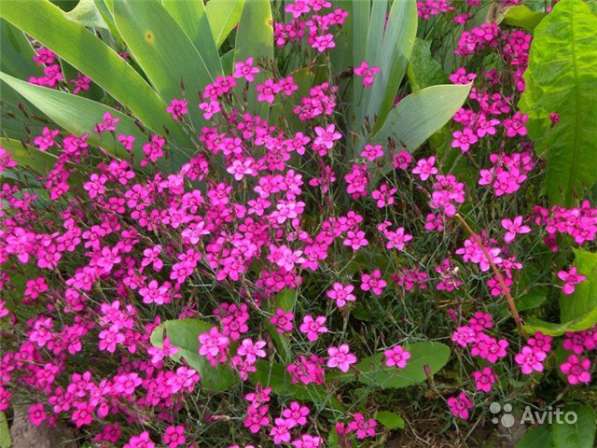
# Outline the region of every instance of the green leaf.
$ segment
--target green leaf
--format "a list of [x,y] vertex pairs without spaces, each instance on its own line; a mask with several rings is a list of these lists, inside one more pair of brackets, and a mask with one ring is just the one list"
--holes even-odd
[[376,412],[375,419],[385,427],[390,430],[399,429],[403,429],[405,426],[405,422],[403,418],[399,415],[395,413],[388,411],[382,411],[384,410]]
[[177,23],[159,3],[142,0],[114,0],[114,16],[115,22],[132,55],[141,67],[164,101],[168,102],[174,98],[186,97],[190,104],[189,110],[195,124],[199,125],[202,121],[199,109],[193,105],[197,102],[197,94],[217,76],[222,74],[219,56],[213,61],[213,53],[197,49]]
[[450,355],[450,348],[444,344],[432,342],[421,342],[412,344],[405,345],[405,349],[411,353],[411,357],[406,367],[402,369],[385,366],[383,353],[379,353],[364,359],[357,364],[355,368],[355,372],[359,372],[355,377],[356,380],[367,385],[383,389],[392,389],[405,387],[425,381],[427,378],[425,371],[425,366],[427,366],[431,375],[435,374],[448,362]]
[[219,48],[223,43],[231,32],[239,24],[243,10],[245,0],[210,0],[206,6],[207,15],[216,45]]
[[108,29],[108,27],[96,5],[94,0],[79,0],[79,2],[75,8],[65,14],[66,17],[84,26],[98,28]]
[[448,79],[442,68],[441,64],[431,56],[431,41],[417,38],[414,45],[407,70],[407,75],[412,91],[416,92],[426,87],[438,84],[444,84],[448,82]]
[[[273,23],[271,7],[269,0],[251,0],[245,4],[236,37],[235,51],[234,56],[234,63],[243,60],[250,56],[254,57],[258,61],[268,64],[272,64],[273,56]],[[260,104],[256,101],[255,88],[255,84],[262,81],[269,76],[264,71],[256,76],[256,83],[252,84],[249,90],[249,111],[260,114],[262,117],[266,117],[269,108],[267,104]]]
[[564,416],[567,412],[575,413],[577,418],[574,424],[568,424],[564,418],[561,423],[554,422],[552,426],[553,448],[594,448],[594,444],[596,428],[596,416],[594,411],[590,405],[575,405],[565,407],[562,411]]
[[595,314],[597,307],[597,252],[591,252],[580,249],[574,250],[575,256],[575,260],[574,265],[580,273],[587,279],[577,285],[573,294],[567,296],[562,293],[559,300],[560,308],[560,318],[562,322],[566,322],[576,320],[582,320],[591,313]]
[[0,412],[0,448],[11,448],[12,444],[10,433],[6,416],[3,412]]
[[266,361],[261,360],[257,361],[256,372],[251,375],[250,379],[255,384],[260,384],[267,387],[271,387],[273,392],[277,395],[293,398],[299,400],[309,401],[323,407],[328,406],[337,409],[342,409],[341,405],[335,397],[327,392],[325,388],[319,385],[312,385],[292,384],[290,375],[286,371],[283,365],[270,363]]
[[516,27],[522,28],[532,32],[545,16],[545,13],[531,10],[527,5],[516,5],[508,8],[506,11],[503,18],[503,23]]
[[[405,149],[412,152],[446,124],[454,114],[464,103],[471,88],[471,84],[465,85],[439,85],[425,88],[404,98],[389,114],[383,126],[373,137],[373,141],[384,144],[391,138],[396,142],[399,149]],[[392,170],[391,161],[393,154],[386,154],[386,162],[382,170],[382,175]]]
[[103,114],[107,112],[120,119],[117,130],[122,133],[136,136],[136,146],[140,149],[140,143],[145,140],[145,136],[135,124],[133,119],[116,110],[105,105],[80,96],[69,94],[65,92],[34,85],[0,72],[0,79],[11,87],[34,105],[56,123],[70,133],[77,135],[87,133],[91,144],[102,147],[118,156],[126,157],[127,153],[111,133],[98,134],[94,131],[96,124],[102,120]]
[[[597,137],[597,62],[597,18],[583,0],[561,0],[536,28],[529,55],[529,65],[525,75],[526,88],[519,104],[520,109],[529,115],[529,135],[534,142],[536,152],[547,160],[545,178],[547,195],[552,203],[570,205],[576,203],[597,180],[597,153],[595,144]],[[549,113],[558,113],[561,121],[553,126],[549,119]]]
[[81,25],[65,17],[64,12],[49,2],[40,0],[21,1],[17,0],[3,0],[0,16],[10,22],[16,27],[36,39],[42,44],[55,52],[62,58],[89,77],[115,99],[125,106],[150,129],[157,133],[163,134],[166,128],[180,144],[188,144],[189,140],[180,127],[172,119],[166,111],[166,105],[146,81],[124,60],[112,49]]
[[529,292],[517,298],[516,299],[516,306],[519,311],[523,311],[532,309],[537,308],[543,304],[546,301],[548,292],[546,288],[540,288]]
[[36,148],[24,144],[20,141],[13,139],[4,137],[0,137],[0,147],[4,148],[11,156],[19,166],[24,166],[41,175],[46,175],[54,165],[56,161],[56,157],[46,152],[40,151]]
[[553,448],[553,443],[551,431],[549,426],[545,425],[531,427],[516,444],[516,448]]
[[205,332],[215,325],[208,322],[197,319],[184,319],[182,320],[169,320],[164,322],[155,329],[150,336],[150,340],[153,346],[161,347],[163,342],[164,334],[169,338],[173,346],[177,347],[178,351],[173,357],[174,360],[179,361],[181,357],[193,368],[199,372],[201,376],[201,383],[202,387],[209,391],[215,392],[219,392],[227,390],[238,382],[238,376],[229,367],[222,365],[213,368],[206,359],[198,354],[198,335]]
[[[370,92],[370,98],[367,105],[366,114],[372,121],[376,116],[374,131],[380,129],[383,125],[394,104],[398,89],[404,76],[416,37],[418,19],[416,2],[409,0],[395,0],[390,10],[383,39],[380,50],[375,52],[374,59],[367,53],[368,63],[380,67],[381,71],[377,75]],[[376,47],[381,44],[375,42]]]
[[0,59],[0,66],[1,70],[14,76],[25,78],[35,75],[41,74],[41,70],[35,64],[32,59],[34,55],[33,49],[23,33],[5,20],[0,19],[0,45],[2,56]]
[[205,59],[209,66],[211,72],[221,74],[222,68],[219,55],[205,10],[205,6],[202,0],[162,0],[163,6],[175,20],[190,40]]
[[551,336],[560,336],[567,332],[574,332],[583,331],[593,327],[593,326],[597,320],[597,307],[581,318],[565,322],[566,323],[557,323],[547,322],[540,319],[533,318],[529,318],[524,325],[524,329],[527,333],[532,334],[538,331]]

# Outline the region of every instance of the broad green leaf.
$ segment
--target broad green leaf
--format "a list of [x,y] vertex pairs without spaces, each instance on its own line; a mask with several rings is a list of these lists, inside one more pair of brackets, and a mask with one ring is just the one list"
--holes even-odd
[[49,153],[40,151],[36,148],[26,145],[19,141],[14,139],[4,137],[0,137],[0,147],[4,148],[11,156],[19,166],[24,166],[41,175],[46,175],[54,165],[56,161],[56,157]]
[[[260,61],[267,64],[271,64],[273,59],[273,21],[271,7],[269,0],[252,0],[245,3],[236,36],[234,63],[244,60],[250,56],[254,57],[256,61]],[[251,112],[258,113],[263,117],[267,117],[268,105],[256,103],[255,84],[252,84],[249,90],[249,109]],[[269,76],[264,71],[256,76],[256,82],[261,82]]]
[[96,5],[95,0],[80,0],[76,7],[65,14],[66,17],[84,26],[98,28],[108,29],[108,27]]
[[445,344],[432,342],[422,342],[418,343],[408,344],[404,347],[412,354],[406,367],[402,369],[385,366],[383,353],[379,353],[361,360],[356,366],[354,379],[366,385],[383,389],[392,389],[405,387],[425,381],[427,378],[425,371],[425,366],[427,366],[429,374],[433,375],[443,368],[448,361],[450,356],[450,349]]
[[370,60],[367,54],[368,62],[373,65],[380,67],[381,71],[376,75],[376,80],[371,89],[366,114],[371,120],[375,120],[374,131],[379,130],[383,125],[394,104],[398,90],[404,76],[416,37],[418,19],[416,2],[409,0],[395,0],[390,10],[383,39],[380,50],[375,52],[375,58]]
[[157,133],[164,134],[166,128],[178,144],[188,144],[189,139],[166,111],[166,105],[146,81],[123,59],[112,49],[81,25],[65,17],[64,12],[49,2],[41,0],[22,1],[18,0],[3,0],[0,16],[19,29],[33,37],[90,78],[110,95],[126,107],[149,128]]
[[520,440],[516,443],[516,448],[554,448],[551,431],[549,425],[542,425],[540,426],[536,426],[529,428]]
[[536,308],[540,306],[544,303],[547,298],[548,291],[544,288],[539,289],[535,290],[516,298],[516,306],[519,311],[523,311],[532,309]]
[[405,426],[405,422],[403,418],[399,415],[393,412],[387,411],[378,411],[375,415],[375,419],[385,427],[390,430],[399,429],[403,429]]
[[503,19],[503,23],[513,26],[522,28],[532,32],[535,28],[545,16],[545,13],[531,10],[528,6],[522,4],[520,5],[516,5],[508,8],[505,13]]
[[554,422],[552,426],[553,448],[593,448],[595,439],[596,427],[596,413],[590,405],[571,405],[563,408],[562,411],[565,414],[570,412],[576,414],[576,422],[572,424],[567,423],[564,418],[560,423]]
[[196,106],[198,93],[217,76],[221,74],[220,60],[209,60],[208,56],[213,57],[213,54],[196,49],[190,39],[160,3],[141,0],[114,0],[114,16],[115,22],[132,55],[143,70],[164,101],[169,102],[174,98],[187,97],[190,115],[197,126],[202,122],[200,111]]
[[172,345],[178,348],[178,352],[173,357],[174,360],[179,361],[181,357],[193,368],[199,372],[201,377],[201,386],[209,391],[218,392],[227,390],[238,382],[238,376],[228,367],[223,365],[213,368],[206,359],[198,354],[198,336],[202,333],[206,332],[215,325],[208,322],[197,319],[185,319],[181,320],[167,320],[154,329],[149,339],[154,346],[161,347],[163,343],[164,333],[169,339]]
[[56,123],[70,133],[77,135],[87,133],[91,144],[102,147],[120,157],[126,157],[127,153],[111,133],[98,134],[94,131],[96,124],[102,120],[103,114],[107,112],[120,119],[117,129],[119,133],[134,135],[136,139],[136,146],[139,150],[141,144],[146,138],[136,125],[133,119],[110,107],[83,97],[56,90],[34,85],[17,79],[4,73],[0,73],[0,80],[6,83],[34,105]]
[[[393,139],[399,148],[412,152],[446,124],[454,114],[464,103],[471,88],[471,84],[465,85],[439,85],[425,88],[404,98],[389,114],[382,128],[371,138],[376,142],[387,144],[388,139]],[[386,162],[382,170],[383,175],[391,170],[391,159],[394,154],[386,154]]]
[[255,384],[260,384],[264,386],[271,387],[275,394],[299,400],[309,401],[323,407],[327,406],[336,409],[341,409],[342,406],[334,396],[328,393],[324,387],[319,385],[312,385],[292,384],[290,376],[282,364],[273,364],[263,360],[257,361],[256,370],[250,377],[251,381]]
[[[540,307],[547,299],[548,292],[547,288],[537,288],[519,296],[514,296],[517,310],[520,311],[526,311]],[[507,318],[511,317],[508,307],[506,303],[500,303],[498,310],[499,316],[503,318]]]
[[163,6],[174,19],[189,38],[195,47],[205,59],[209,67],[211,73],[222,74],[222,67],[220,61],[220,57],[212,33],[209,22],[207,17],[203,0],[162,0]]
[[[547,195],[552,203],[572,205],[582,198],[587,188],[591,187],[597,179],[597,87],[597,17],[583,0],[561,0],[536,28],[529,55],[529,65],[525,75],[526,88],[519,104],[520,109],[529,115],[529,135],[534,142],[536,152],[547,160],[545,178]],[[552,126],[549,117],[551,113],[559,114],[560,122]]]
[[206,6],[207,15],[216,45],[219,48],[223,43],[231,32],[239,24],[243,10],[245,0],[210,0]]
[[3,412],[0,412],[0,448],[11,448],[12,444],[7,418]]
[[585,276],[587,279],[577,285],[573,294],[567,296],[562,293],[560,297],[560,318],[562,322],[566,322],[582,318],[597,310],[597,252],[591,252],[580,249],[576,249],[574,266],[577,268],[578,272]]
[[446,84],[448,79],[442,68],[441,64],[432,57],[430,47],[432,41],[417,38],[414,45],[407,69],[407,77],[412,91],[416,92],[426,87],[439,84]]
[[557,323],[547,322],[540,319],[533,318],[529,318],[524,325],[524,329],[527,333],[532,334],[538,331],[551,336],[560,336],[567,332],[574,332],[583,331],[593,327],[597,321],[597,307],[581,318],[565,322],[566,323]]

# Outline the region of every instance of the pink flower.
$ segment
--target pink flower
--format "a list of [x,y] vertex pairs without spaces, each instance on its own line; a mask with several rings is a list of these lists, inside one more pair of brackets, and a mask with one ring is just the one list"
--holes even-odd
[[401,149],[393,158],[393,167],[397,169],[406,170],[413,161],[413,156],[407,151]]
[[377,421],[373,419],[366,419],[362,413],[353,413],[353,420],[348,424],[347,431],[355,433],[357,439],[362,440],[369,437],[375,437],[376,433]]
[[411,353],[406,350],[402,347],[398,345],[384,351],[385,361],[385,365],[389,367],[405,368],[408,362],[411,357]]
[[367,61],[362,61],[360,65],[354,68],[354,74],[362,78],[362,83],[363,87],[368,88],[372,86],[375,80],[375,75],[380,72],[380,67],[370,66]]
[[210,120],[213,116],[221,111],[220,103],[217,100],[213,99],[206,102],[202,102],[199,104],[199,108],[203,113],[203,118],[206,120]]
[[586,280],[586,276],[578,273],[577,268],[573,266],[567,271],[563,270],[559,271],[557,275],[559,279],[563,281],[564,283],[562,288],[562,292],[566,295],[570,295],[574,293],[576,285]]
[[491,367],[486,367],[481,370],[472,372],[472,376],[475,382],[475,386],[478,391],[487,393],[491,392],[494,383],[496,382],[497,378]]
[[412,171],[413,174],[419,175],[420,179],[424,181],[430,177],[438,173],[438,169],[435,167],[435,163],[436,159],[434,155],[426,159],[422,159],[418,160],[416,167]]
[[366,144],[361,152],[361,156],[369,161],[374,161],[384,156],[384,152],[382,146],[379,144]]
[[355,231],[349,230],[346,237],[343,242],[344,246],[352,247],[352,250],[356,252],[358,250],[362,247],[368,246],[368,242],[363,231],[359,230]]
[[278,85],[280,92],[286,96],[291,96],[298,90],[298,86],[291,75],[286,76],[288,77],[283,78],[278,81]]
[[329,150],[333,148],[335,141],[340,140],[342,137],[341,133],[337,132],[334,124],[330,124],[323,128],[317,125],[314,129],[317,136],[314,141],[314,145],[322,146]]
[[328,332],[329,331],[325,325],[326,321],[326,316],[318,316],[314,319],[312,315],[306,315],[304,318],[302,323],[299,328],[302,333],[306,335],[308,340],[312,342],[316,341],[320,335]]
[[299,402],[293,401],[288,407],[282,410],[282,417],[284,418],[286,426],[290,429],[299,426],[304,426],[307,422],[307,418],[311,412],[308,407],[300,404]]
[[96,125],[96,132],[100,133],[109,132],[114,132],[120,120],[119,118],[112,116],[109,112],[105,112],[102,121]]
[[33,425],[37,427],[41,425],[47,418],[47,415],[44,408],[43,404],[39,403],[36,403],[29,406],[27,411],[28,415],[29,422]]
[[167,108],[167,112],[170,113],[174,120],[178,121],[182,119],[183,116],[188,114],[188,104],[187,100],[183,99],[173,99],[169,104]]
[[216,367],[219,364],[227,362],[228,350],[230,342],[229,338],[221,334],[217,327],[213,327],[207,332],[202,333],[198,336],[199,342],[199,354],[206,357],[212,367]]
[[468,420],[470,415],[470,411],[474,406],[473,402],[469,397],[467,393],[463,391],[456,396],[448,397],[447,403],[451,413],[455,416],[463,420]]
[[257,98],[258,102],[265,102],[269,104],[273,104],[276,94],[280,92],[280,88],[278,84],[273,81],[273,79],[267,79],[266,81],[256,86]]
[[316,37],[312,40],[311,46],[315,49],[320,53],[322,53],[329,49],[335,48],[335,44],[334,40],[333,35],[328,33],[329,34],[320,35]]
[[59,135],[60,131],[58,130],[54,130],[44,127],[40,136],[36,136],[33,141],[34,145],[38,147],[40,151],[45,151],[55,145],[55,138]]
[[566,376],[569,384],[576,385],[581,383],[586,384],[590,384],[591,380],[591,361],[587,358],[580,358],[574,354],[570,354],[564,363],[560,364],[560,369]]
[[132,151],[133,147],[134,147],[135,137],[131,135],[127,135],[121,134],[117,136],[117,139],[122,146],[128,151]]
[[461,152],[465,153],[469,151],[470,147],[475,144],[478,140],[477,135],[469,128],[465,128],[461,131],[457,131],[453,132],[453,139],[450,147],[456,148],[460,148]]
[[341,282],[336,282],[331,286],[333,287],[326,292],[327,297],[335,301],[337,307],[342,308],[350,302],[356,302],[356,297],[352,293],[354,289],[354,286],[349,284],[344,286]]
[[519,136],[527,136],[527,129],[525,125],[528,120],[528,116],[520,112],[516,112],[512,117],[504,120],[503,125],[506,131],[506,136],[512,138]]
[[186,440],[185,435],[185,429],[183,425],[179,425],[175,426],[172,425],[167,427],[162,437],[162,442],[168,446],[168,448],[176,448],[185,444]]
[[270,318],[270,322],[274,325],[279,333],[287,333],[292,332],[293,326],[294,314],[290,311],[286,311],[278,307],[275,311],[274,315]]
[[357,362],[357,357],[350,352],[350,348],[347,344],[343,344],[335,348],[334,346],[328,348],[328,354],[329,356],[326,365],[331,368],[337,368],[341,371],[345,373],[349,370],[351,365]]
[[235,64],[235,69],[233,75],[233,77],[238,79],[243,78],[248,82],[253,82],[256,75],[260,72],[259,68],[253,65],[254,60],[253,57],[249,57],[244,61],[240,61]]
[[254,342],[249,338],[245,338],[241,343],[237,350],[237,355],[245,358],[248,362],[252,363],[256,362],[257,358],[264,358],[266,355],[266,351],[262,349],[266,346],[266,342],[262,340],[256,341],[258,342]]
[[534,371],[539,372],[543,372],[543,362],[547,356],[545,352],[542,351],[529,346],[524,346],[521,351],[515,355],[515,361],[520,367],[523,374],[528,375],[532,374]]
[[512,220],[507,218],[502,219],[501,222],[502,227],[507,230],[507,231],[504,237],[504,241],[509,244],[515,239],[517,234],[528,234],[531,230],[529,226],[523,224],[523,216],[515,216]]
[[148,432],[146,430],[140,434],[135,436],[132,436],[129,440],[122,448],[155,448],[155,445],[151,439]]
[[382,279],[381,272],[379,269],[376,269],[370,273],[372,274],[364,273],[361,276],[361,284],[360,286],[363,291],[370,291],[377,296],[381,295],[383,291],[387,284],[387,282]]

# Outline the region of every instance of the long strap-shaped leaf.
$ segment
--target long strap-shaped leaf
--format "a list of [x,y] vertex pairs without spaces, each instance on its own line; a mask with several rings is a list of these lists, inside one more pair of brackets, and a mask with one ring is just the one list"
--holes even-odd
[[199,110],[196,106],[198,92],[222,72],[218,61],[210,63],[202,53],[198,51],[185,33],[160,3],[143,0],[114,0],[113,11],[116,24],[130,51],[162,98],[166,101],[182,97],[184,87],[184,95],[194,107],[189,107],[191,116],[197,126],[201,121]]
[[54,51],[62,58],[89,77],[118,101],[130,109],[134,115],[155,132],[163,134],[167,128],[170,134],[181,144],[188,144],[188,138],[181,129],[166,112],[166,104],[143,78],[111,48],[79,24],[66,18],[61,10],[46,0],[2,0],[0,16]]
[[95,145],[100,146],[118,156],[126,156],[126,152],[111,134],[96,134],[95,129],[96,124],[101,121],[104,113],[108,112],[119,119],[118,132],[136,137],[137,147],[147,138],[135,124],[134,120],[118,111],[103,104],[78,96],[61,91],[38,86],[29,83],[0,72],[0,79],[10,86],[60,126],[69,132],[78,135],[85,133],[89,134],[89,142]]
[[163,6],[175,20],[204,58],[209,68],[211,73],[222,73],[222,67],[218,51],[206,12],[205,6],[202,0],[162,0]]
[[[219,48],[234,28],[240,22],[245,0],[210,0],[206,6],[207,15],[216,45]],[[169,0],[173,2],[178,0]]]
[[38,150],[25,144],[18,140],[4,137],[0,137],[0,147],[4,148],[11,156],[14,161],[20,166],[26,167],[41,175],[46,175],[53,166],[57,158],[50,154]]
[[366,113],[372,120],[375,115],[376,117],[374,130],[380,129],[392,107],[401,82],[404,76],[416,37],[418,18],[416,4],[413,0],[395,0],[390,11],[381,49],[374,52],[375,57],[368,62],[380,67],[381,71],[370,93]]
[[[465,85],[437,85],[423,89],[404,98],[389,114],[382,128],[374,135],[373,140],[380,143],[386,143],[389,138],[395,140],[398,145],[412,152],[433,134],[443,127],[463,104],[466,99],[471,88],[471,84]],[[384,174],[391,170],[391,154],[389,154],[381,174]]]
[[[269,0],[250,0],[245,4],[236,37],[236,41],[234,57],[234,62],[244,60],[250,56],[260,60],[265,60],[271,62],[273,58],[273,23],[271,7]],[[250,88],[249,97],[249,109],[253,112],[258,112],[262,117],[266,117],[268,110],[267,106],[262,104],[258,104],[255,98],[254,85]],[[267,76],[263,72],[256,77],[258,82],[262,81]]]

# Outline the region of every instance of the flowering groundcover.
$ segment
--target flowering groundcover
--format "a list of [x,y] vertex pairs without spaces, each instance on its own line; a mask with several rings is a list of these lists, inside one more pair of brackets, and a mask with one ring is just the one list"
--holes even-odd
[[[291,0],[85,0],[66,2],[3,0],[0,7],[2,112],[0,156],[0,446],[11,446],[9,427],[16,409],[25,409],[31,426],[74,428],[79,446],[139,448],[216,447],[232,448],[283,447],[498,446],[593,447],[595,436],[594,360],[597,347],[597,189],[597,5],[594,1],[472,0]],[[576,420],[515,421],[528,408],[559,409]]]

